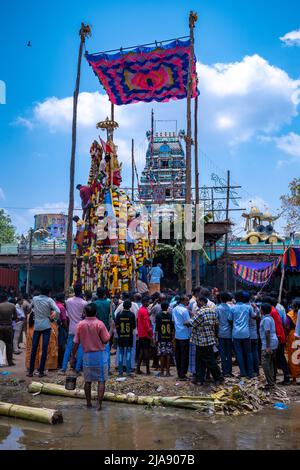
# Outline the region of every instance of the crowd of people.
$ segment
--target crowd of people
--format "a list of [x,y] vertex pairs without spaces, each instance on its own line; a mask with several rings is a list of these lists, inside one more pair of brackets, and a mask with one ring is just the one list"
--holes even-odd
[[298,348],[300,344],[300,297],[277,303],[278,293],[252,294],[245,290],[232,293],[209,288],[196,288],[191,295],[168,292],[123,293],[110,298],[105,288],[99,287],[96,293],[88,292],[83,293],[80,285],[74,285],[73,295],[66,299],[63,294],[51,295],[50,288],[44,285],[32,297],[25,295],[15,296],[3,289],[0,293],[0,344],[4,345],[8,366],[14,365],[13,354],[23,354],[20,345],[26,336],[25,362],[28,376],[32,377],[37,372],[40,378],[46,375],[46,370],[59,369],[59,374],[65,374],[71,369],[84,375],[87,405],[91,407],[91,382],[98,381],[98,408],[100,409],[108,375],[116,371],[121,378],[125,372],[128,378],[135,374],[151,374],[150,361],[156,376],[172,376],[172,366],[176,367],[178,381],[190,381],[194,385],[203,385],[210,380],[219,385],[228,377],[233,377],[233,364],[237,364],[240,379],[250,379],[259,375],[262,367],[268,389],[275,386],[278,368],[282,370],[283,380],[279,384],[288,385],[300,377],[300,350],[298,355]]

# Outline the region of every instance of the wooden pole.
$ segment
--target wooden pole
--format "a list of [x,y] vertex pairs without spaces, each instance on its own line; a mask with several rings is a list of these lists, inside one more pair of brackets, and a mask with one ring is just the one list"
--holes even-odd
[[[114,103],[111,103],[111,121],[114,121]],[[112,141],[113,141],[114,129],[112,128],[110,136]]]
[[[154,112],[152,108],[151,113],[151,135],[150,140],[151,138],[150,149],[150,164],[152,164],[153,160],[154,141]],[[152,184],[151,185],[151,190],[150,188],[151,193],[151,197],[152,205],[154,204],[154,198]],[[151,176],[150,177],[151,179]]]
[[0,402],[0,415],[3,416],[23,419],[42,423],[47,424],[56,424],[63,423],[63,417],[62,412],[57,410],[44,408],[39,408],[28,406],[24,406],[10,403]]
[[215,189],[211,188],[211,206],[212,220],[214,223],[215,219],[214,203],[214,190]]
[[283,261],[282,262],[282,271],[280,284],[278,300],[278,303],[281,303],[282,298],[283,284],[284,284],[285,272]]
[[154,141],[154,112],[152,108],[151,113],[151,138],[150,155],[150,160],[151,162],[153,157]]
[[32,268],[32,248],[33,234],[33,230],[34,229],[30,228],[29,233],[29,242],[28,261],[27,271],[26,286],[26,294],[30,294],[30,275]]
[[[188,208],[190,208],[192,203],[191,184],[191,147],[192,143],[191,132],[191,109],[192,87],[192,69],[194,58],[194,30],[195,24],[197,20],[197,14],[191,11],[189,17],[190,39],[190,49],[189,68],[188,79],[187,102],[187,111],[186,115],[187,119],[186,150],[186,193],[185,197],[186,213],[188,213]],[[190,294],[192,290],[192,252],[189,248],[185,250],[186,272],[186,294]]]
[[[110,186],[112,189],[113,183],[113,158],[112,155],[109,161],[109,165],[110,181]],[[107,129],[107,141],[110,141],[110,139],[113,143],[113,139],[114,129],[112,125],[111,129]],[[114,105],[115,104],[111,103],[111,118],[110,116],[111,121],[114,121]]]
[[111,103],[111,120],[114,121],[114,103]]
[[[225,235],[224,252],[224,289],[226,290],[228,287],[228,234],[227,231]],[[226,221],[229,221],[229,213],[230,193],[230,172],[228,169],[227,174],[227,183],[226,204]]]
[[56,250],[56,240],[54,237],[53,244],[53,260],[52,277],[52,284],[53,292],[55,288],[55,281],[56,279],[55,272]]
[[70,165],[70,176],[69,199],[68,215],[67,236],[67,241],[65,263],[64,287],[66,294],[69,289],[71,280],[72,251],[73,231],[73,223],[74,199],[74,190],[75,168],[76,139],[77,137],[77,115],[78,99],[80,82],[83,47],[85,42],[85,38],[91,34],[91,30],[89,26],[82,23],[79,33],[80,37],[80,43],[78,56],[77,73],[74,95],[73,96],[73,111],[72,134],[72,143]]
[[135,177],[134,160],[134,139],[132,139],[132,170],[131,168],[132,174],[132,185],[131,183],[132,189],[132,202],[134,202],[134,191]]
[[[195,191],[196,215],[197,213],[197,208],[200,202],[199,181],[198,153],[198,94],[195,99],[194,108],[194,156],[195,178]],[[200,258],[198,249],[195,252],[195,270],[196,286],[200,286],[200,271],[199,260]],[[197,228],[197,223],[196,226]]]
[[281,263],[282,269],[280,285],[279,289],[278,302],[280,305],[282,298],[282,294],[284,282],[285,275],[284,262],[284,255],[286,251],[285,246],[284,244],[284,253],[282,257],[282,261]]

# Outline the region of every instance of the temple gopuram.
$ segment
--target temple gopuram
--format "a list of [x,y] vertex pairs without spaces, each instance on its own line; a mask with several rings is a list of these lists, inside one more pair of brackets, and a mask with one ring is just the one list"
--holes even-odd
[[174,132],[156,132],[152,134],[149,130],[146,134],[149,143],[146,155],[146,164],[141,176],[140,193],[140,199],[147,207],[154,203],[170,202],[175,203],[184,203],[185,199],[185,156],[182,144],[184,137],[184,131]]

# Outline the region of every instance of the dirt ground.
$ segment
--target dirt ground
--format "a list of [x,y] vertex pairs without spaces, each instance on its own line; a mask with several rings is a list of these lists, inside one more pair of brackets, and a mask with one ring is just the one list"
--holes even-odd
[[[151,369],[151,375],[137,375],[133,374],[133,377],[127,377],[124,373],[124,379],[119,381],[117,372],[113,366],[111,374],[106,384],[106,390],[110,392],[119,393],[133,393],[137,395],[168,396],[187,396],[206,395],[220,389],[215,387],[213,382],[209,382],[203,386],[196,386],[190,382],[182,382],[177,379],[176,368],[171,368],[172,377],[157,377],[158,370]],[[32,380],[39,381],[57,383],[63,385],[65,384],[66,376],[59,375],[58,371],[47,371],[47,376],[41,380],[35,375],[33,379],[25,376],[27,372],[24,365],[25,357],[25,352],[24,348],[22,354],[14,356],[15,366],[6,368],[4,367],[0,368],[0,399],[15,403],[22,403],[22,398],[27,391],[27,386]],[[282,394],[286,393],[290,400],[295,400],[299,397],[300,391],[300,382],[299,385],[281,386],[276,387],[278,400],[279,401]],[[243,384],[247,387],[262,388],[264,381],[263,372],[258,379],[254,379],[250,382],[246,381]],[[238,375],[238,368],[234,366],[234,378],[226,379],[224,385],[227,389],[240,382]],[[80,374],[77,378],[77,388],[83,388],[83,376]],[[279,370],[278,382],[283,379]],[[71,369],[67,374],[74,375]],[[112,356],[112,364],[114,364],[114,356]]]

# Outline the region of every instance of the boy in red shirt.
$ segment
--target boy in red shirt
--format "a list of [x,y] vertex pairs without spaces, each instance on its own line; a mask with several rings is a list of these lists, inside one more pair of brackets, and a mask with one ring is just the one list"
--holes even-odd
[[150,375],[150,350],[151,342],[153,334],[148,308],[150,300],[149,297],[142,297],[142,305],[138,311],[137,321],[138,339],[139,337],[138,352],[136,374],[143,374],[140,368],[143,358],[146,363],[146,370],[148,375]]
[[83,359],[83,370],[85,383],[84,387],[87,403],[87,407],[92,407],[91,400],[91,384],[94,380],[98,382],[98,393],[97,410],[101,411],[102,402],[105,391],[105,384],[108,374],[107,354],[105,352],[105,345],[110,341],[110,334],[107,330],[103,322],[96,317],[96,306],[93,304],[87,304],[84,310],[85,319],[78,323],[74,340],[73,355],[71,364],[74,364],[77,351],[79,344],[81,344],[84,352]]

